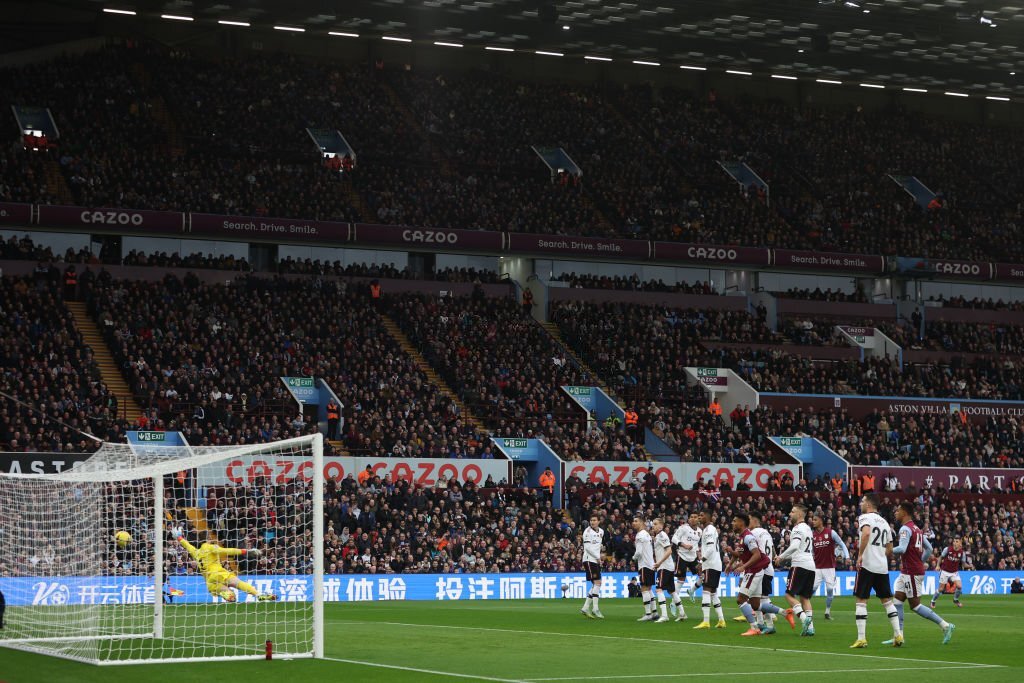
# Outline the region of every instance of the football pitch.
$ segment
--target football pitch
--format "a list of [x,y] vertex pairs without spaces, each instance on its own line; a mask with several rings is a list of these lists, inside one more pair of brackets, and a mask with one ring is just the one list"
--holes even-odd
[[[520,682],[725,680],[737,676],[828,677],[829,681],[862,681],[866,675],[878,680],[983,682],[1024,681],[1024,628],[1019,613],[1024,600],[1015,596],[966,596],[965,608],[956,609],[948,598],[939,603],[938,612],[958,626],[951,644],[942,646],[940,629],[907,610],[905,647],[897,649],[879,644],[891,634],[878,601],[869,605],[868,650],[848,650],[855,637],[852,598],[837,599],[833,606],[833,621],[823,620],[823,600],[815,599],[817,636],[802,639],[780,619],[777,635],[745,638],[738,635],[747,627],[730,619],[738,613],[731,601],[725,602],[728,629],[695,632],[701,607],[683,600],[690,620],[680,623],[636,623],[642,609],[638,600],[602,599],[603,621],[587,620],[579,612],[580,600],[336,603],[325,605],[326,660],[223,662],[100,667],[0,648],[0,683],[137,681],[179,683],[214,680],[277,683],[299,679],[397,682],[416,681],[479,681]],[[235,606],[217,605],[209,609],[230,610]]]

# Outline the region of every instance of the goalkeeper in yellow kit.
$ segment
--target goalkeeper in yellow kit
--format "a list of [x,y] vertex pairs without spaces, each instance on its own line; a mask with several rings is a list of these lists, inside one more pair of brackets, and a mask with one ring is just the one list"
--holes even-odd
[[236,556],[246,556],[258,558],[260,554],[259,550],[251,550],[221,547],[214,532],[209,530],[207,541],[201,544],[198,549],[185,539],[183,529],[175,526],[171,531],[175,539],[182,545],[197,564],[199,571],[206,581],[207,588],[210,593],[228,602],[236,602],[236,594],[232,589],[236,588],[256,597],[258,601],[270,601],[277,600],[277,596],[272,593],[260,593],[250,584],[242,580],[221,565],[221,558]]

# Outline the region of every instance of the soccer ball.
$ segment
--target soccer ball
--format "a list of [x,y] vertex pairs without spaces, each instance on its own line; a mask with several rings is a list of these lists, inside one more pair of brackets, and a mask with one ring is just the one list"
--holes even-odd
[[117,546],[122,549],[126,547],[131,543],[132,539],[131,535],[126,531],[121,530],[121,531],[116,532],[115,536],[114,536]]

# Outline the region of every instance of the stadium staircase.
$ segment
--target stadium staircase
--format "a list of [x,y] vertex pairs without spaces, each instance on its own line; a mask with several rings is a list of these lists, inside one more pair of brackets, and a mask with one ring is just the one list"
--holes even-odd
[[100,371],[102,381],[117,398],[120,411],[127,421],[134,424],[142,415],[142,411],[117,365],[96,323],[89,315],[85,302],[70,301],[65,303],[84,342],[92,352],[94,360]]
[[618,108],[607,101],[605,107],[624,129],[635,131],[634,139],[644,147],[645,151],[654,158],[664,158],[676,169],[683,181],[678,190],[687,195],[692,191],[692,187],[688,184],[688,176],[684,167],[671,155],[665,155],[657,149],[654,143],[643,128],[637,125],[623,114]]
[[354,207],[357,211],[362,221],[368,223],[376,223],[377,221],[375,216],[362,196],[354,187],[350,176],[341,179],[339,185],[341,194],[350,206]]
[[408,105],[389,84],[382,82],[381,86],[396,109],[410,127],[425,142],[434,166],[444,178],[451,178],[457,176],[448,158],[436,144],[422,126]]
[[556,323],[550,322],[538,322],[547,333],[566,355],[579,367],[590,376],[591,381],[600,388],[617,404],[622,406],[623,402],[612,388],[604,382],[600,375],[596,372],[577,355],[570,345],[566,343]]
[[171,115],[164,100],[160,95],[147,101],[150,108],[150,114],[167,136],[169,154],[174,158],[178,158],[184,155],[186,146],[182,135]]
[[618,231],[614,224],[609,220],[607,211],[609,207],[603,202],[599,202],[597,198],[592,196],[584,189],[580,196],[584,204],[593,211],[597,219],[597,224],[605,235],[615,235]]
[[[174,158],[180,158],[185,152],[186,146],[182,135],[169,111],[165,101],[161,95],[155,93],[152,97],[146,98],[145,103],[149,110],[149,114],[160,128],[164,131],[167,138],[167,153]],[[134,62],[131,67],[137,81],[142,86],[144,91],[151,91],[152,77],[142,62]]]
[[479,432],[489,433],[488,429],[476,418],[462,401],[448,385],[441,376],[437,374],[424,357],[397,325],[390,317],[384,314],[380,314],[383,326],[388,333],[396,342],[405,353],[409,355],[431,383],[438,387],[442,394],[454,402],[459,409],[462,420]]
[[191,527],[202,534],[208,530],[207,520],[203,509],[196,507],[185,507],[185,513]]
[[57,204],[71,205],[75,204],[72,194],[59,165],[55,158],[51,156],[45,156],[44,165],[46,176],[45,180],[47,189],[57,200]]
[[[204,509],[197,507],[185,507],[184,511],[191,528],[198,532],[199,539],[206,539],[206,533],[209,527]],[[232,558],[229,557],[224,559],[223,563],[229,571],[238,572],[238,567],[237,562]]]

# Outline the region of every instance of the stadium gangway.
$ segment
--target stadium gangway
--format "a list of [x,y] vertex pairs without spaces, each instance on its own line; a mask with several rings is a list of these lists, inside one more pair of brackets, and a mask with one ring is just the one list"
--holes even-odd
[[936,194],[924,185],[923,182],[914,176],[889,174],[889,177],[898,184],[910,195],[921,208],[927,209],[931,201],[935,198]]
[[22,135],[45,135],[51,142],[60,138],[60,132],[49,108],[21,105],[10,105]]
[[559,173],[563,173],[580,178],[582,177],[582,171],[578,165],[572,160],[564,149],[560,147],[545,147],[531,146],[532,149],[549,169],[552,179],[555,179]]
[[747,192],[751,186],[758,188],[764,193],[765,202],[770,204],[770,186],[745,163],[740,161],[718,161],[719,166],[735,180],[740,186],[742,192]]
[[342,158],[348,155],[354,164],[357,160],[356,153],[339,130],[334,129],[306,128],[306,131],[316,145],[319,151],[322,156],[336,156]]

